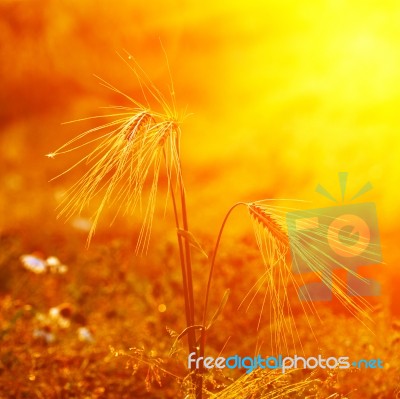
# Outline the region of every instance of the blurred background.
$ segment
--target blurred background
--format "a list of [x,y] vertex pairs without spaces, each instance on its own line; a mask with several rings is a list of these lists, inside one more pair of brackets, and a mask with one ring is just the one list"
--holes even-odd
[[[1,2],[0,36],[1,72],[0,112],[1,190],[1,229],[9,229],[29,220],[33,227],[60,228],[60,222],[55,219],[58,194],[77,179],[73,173],[49,185],[48,180],[73,164],[69,156],[63,156],[53,160],[43,157],[85,129],[95,126],[95,121],[66,125],[60,123],[84,117],[107,113],[98,107],[109,105],[130,105],[127,100],[105,89],[93,75],[98,75],[132,97],[143,100],[137,79],[117,54],[131,53],[156,85],[168,96],[169,78],[167,62],[159,41],[165,48],[175,88],[178,109],[188,113],[183,126],[183,161],[193,228],[199,234],[214,234],[227,208],[236,201],[269,198],[298,198],[312,200],[317,206],[330,206],[329,201],[314,192],[319,182],[339,199],[338,171],[349,172],[348,199],[368,180],[375,188],[358,200],[376,202],[377,206],[387,271],[396,282],[400,282],[400,275],[397,271],[398,209],[398,183],[400,151],[399,117],[400,95],[399,3],[395,1],[376,2],[308,1],[299,3],[290,1],[220,2],[169,1],[135,2],[122,0],[117,3],[106,1],[43,1],[5,0]],[[109,228],[107,221],[98,228]]]

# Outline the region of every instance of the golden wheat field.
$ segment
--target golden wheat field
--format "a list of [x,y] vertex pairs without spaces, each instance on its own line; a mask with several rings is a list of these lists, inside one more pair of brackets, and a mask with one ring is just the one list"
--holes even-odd
[[159,1],[108,1],[2,0],[0,4],[0,168],[0,398],[170,398],[195,399],[272,398],[359,399],[400,397],[399,215],[400,105],[400,4],[396,1],[275,1],[231,2]]

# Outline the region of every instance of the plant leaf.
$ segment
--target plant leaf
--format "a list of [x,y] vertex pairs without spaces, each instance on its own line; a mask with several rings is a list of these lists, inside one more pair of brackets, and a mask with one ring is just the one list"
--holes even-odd
[[218,308],[211,319],[207,327],[208,330],[214,323],[222,312],[229,298],[230,293],[230,289],[227,289],[225,292]]
[[188,241],[190,245],[199,251],[208,259],[208,255],[207,254],[201,246],[200,244],[191,232],[181,229],[178,228],[177,231],[178,235],[182,237]]
[[177,352],[177,344],[179,343],[183,336],[185,336],[188,332],[189,331],[193,329],[195,330],[198,329],[203,329],[203,326],[201,325],[193,325],[184,329],[176,338],[170,350],[169,356],[171,356]]

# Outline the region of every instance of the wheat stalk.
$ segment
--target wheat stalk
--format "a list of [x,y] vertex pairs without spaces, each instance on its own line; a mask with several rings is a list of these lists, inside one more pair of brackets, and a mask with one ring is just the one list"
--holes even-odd
[[263,249],[261,253],[263,257],[264,263],[272,267],[277,263],[285,259],[288,252],[288,239],[287,235],[283,230],[283,226],[278,223],[271,214],[266,212],[262,207],[254,203],[250,203],[248,206],[248,210],[251,218],[256,223],[256,227],[261,227],[261,231],[263,230],[268,234],[263,238],[258,228],[256,228],[256,238],[258,246]]
[[300,341],[294,322],[294,319],[291,307],[291,299],[288,295],[288,284],[295,284],[288,259],[289,248],[288,237],[281,222],[271,212],[267,212],[263,207],[255,203],[248,203],[247,207],[250,217],[253,223],[254,231],[257,245],[260,251],[265,268],[264,272],[253,287],[248,292],[242,301],[240,307],[244,304],[247,299],[251,296],[247,307],[248,309],[258,293],[264,292],[263,300],[258,321],[257,330],[260,328],[263,312],[268,300],[270,316],[271,340],[271,348],[275,348],[277,354],[283,350],[288,351],[290,346],[296,347],[296,338]]
[[[137,208],[141,209],[144,189],[149,188],[145,210],[141,212],[143,221],[136,249],[137,254],[147,252],[155,207],[161,164],[164,158],[166,164],[168,184],[175,177],[176,181],[181,179],[179,155],[180,128],[178,115],[167,105],[161,94],[149,85],[142,82],[141,85],[147,89],[164,108],[164,113],[154,112],[126,95],[123,95],[134,103],[134,108],[114,107],[117,112],[108,115],[86,118],[78,120],[108,117],[115,118],[115,120],[83,132],[47,156],[51,158],[77,150],[93,143],[98,145],[74,165],[53,179],[58,178],[82,164],[87,164],[88,170],[67,192],[59,207],[59,217],[71,218],[75,214],[80,214],[90,203],[99,198],[100,202],[92,217],[92,226],[88,236],[88,245],[95,232],[100,217],[105,208],[115,205],[117,209],[114,219],[122,208],[124,215],[133,215]],[[112,85],[101,79],[103,85],[118,93],[122,93]]]
[[[369,304],[362,297],[358,297],[339,277],[332,273],[332,268],[342,268],[362,281],[363,278],[345,265],[331,257],[320,248],[320,244],[327,242],[326,229],[322,226],[316,230],[314,237],[305,233],[306,239],[301,239],[296,235],[292,236],[290,244],[287,233],[285,215],[289,208],[271,206],[268,201],[260,201],[256,203],[248,203],[247,205],[250,216],[253,222],[256,240],[261,253],[266,270],[263,280],[267,285],[273,298],[278,298],[279,285],[285,286],[290,283],[299,288],[298,278],[302,284],[302,275],[295,276],[292,269],[294,260],[290,260],[288,255],[291,244],[292,249],[296,256],[300,257],[328,288],[332,290],[333,295],[357,318],[364,324],[368,317]],[[280,295],[284,303],[273,304],[277,309],[289,306],[289,298],[285,295]],[[307,310],[316,311],[310,300],[302,303],[303,309],[307,305]],[[275,279],[275,284],[271,283],[271,279]],[[311,241],[307,246],[305,240]]]
[[[99,78],[102,85],[126,98],[133,104],[132,108],[119,106],[113,107],[114,113],[80,119],[80,121],[87,119],[113,118],[112,121],[86,131],[71,140],[47,156],[51,158],[83,148],[96,142],[96,147],[75,164],[52,180],[60,177],[82,164],[86,164],[89,170],[69,189],[60,205],[59,217],[69,218],[75,214],[79,214],[97,198],[101,200],[92,217],[93,223],[86,242],[89,246],[100,217],[106,207],[117,206],[114,220],[122,208],[125,216],[131,215],[139,209],[142,214],[142,225],[136,247],[136,253],[146,253],[149,245],[161,168],[164,161],[168,186],[167,198],[171,196],[175,218],[183,287],[189,353],[197,352],[195,331],[192,327],[194,323],[194,307],[189,226],[187,213],[185,189],[181,170],[180,151],[181,123],[185,117],[178,115],[176,110],[173,83],[171,78],[171,106],[160,91],[135,61],[133,67],[129,62],[134,58],[128,54],[128,60],[121,56],[138,79],[147,107],[141,104],[104,80]],[[192,378],[199,399],[202,394],[202,383],[195,374]],[[148,97],[153,99],[162,108],[160,113],[150,109]],[[142,205],[145,191],[148,191],[146,204],[142,212]]]
[[[268,307],[270,313],[271,345],[278,353],[284,350],[288,351],[290,347],[296,348],[296,342],[302,343],[297,330],[291,304],[294,298],[289,297],[288,289],[289,285],[296,290],[304,283],[303,276],[293,273],[290,255],[290,244],[310,268],[333,293],[351,313],[365,325],[365,319],[369,318],[368,314],[369,304],[362,298],[352,298],[347,291],[347,286],[336,276],[331,274],[331,266],[342,267],[346,270],[362,280],[362,277],[331,258],[318,247],[319,242],[327,239],[323,235],[324,230],[321,226],[318,238],[313,240],[311,249],[295,238],[289,242],[286,224],[286,213],[296,209],[275,205],[271,199],[254,202],[239,202],[230,209],[223,220],[217,239],[211,262],[203,314],[203,326],[207,326],[207,316],[208,302],[217,253],[224,228],[233,210],[239,206],[246,206],[252,222],[256,241],[265,267],[264,272],[246,294],[238,308],[247,303],[247,309],[249,308],[258,294],[263,294],[263,298],[257,328],[259,330],[264,309]],[[301,302],[311,334],[314,334],[311,323],[308,318],[309,312],[318,314],[312,301]],[[202,348],[204,348],[207,330],[205,327],[202,332]]]

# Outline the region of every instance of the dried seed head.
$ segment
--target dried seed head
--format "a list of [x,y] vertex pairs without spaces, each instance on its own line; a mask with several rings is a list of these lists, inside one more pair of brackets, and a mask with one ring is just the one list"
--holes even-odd
[[161,123],[163,126],[159,129],[159,133],[158,146],[163,147],[168,139],[171,135],[173,132],[177,133],[179,128],[177,122],[175,121],[168,120]]
[[130,122],[129,130],[125,134],[125,140],[132,141],[136,138],[141,136],[150,128],[151,124],[155,122],[155,121],[152,115],[146,111],[143,111],[133,116]]
[[[83,132],[47,156],[53,159],[57,154],[68,153],[96,142],[97,146],[67,170],[54,178],[60,177],[81,164],[86,165],[87,171],[67,192],[59,206],[59,215],[69,219],[75,214],[79,214],[94,201],[97,206],[92,216],[87,243],[89,245],[101,215],[106,208],[115,207],[116,213],[133,214],[139,207],[143,222],[137,243],[136,253],[146,253],[149,242],[156,200],[161,167],[165,165],[169,187],[172,180],[181,181],[179,154],[180,120],[175,108],[175,95],[171,93],[171,105],[135,61],[133,67],[125,60],[138,79],[147,105],[143,105],[104,80],[99,78],[103,86],[121,95],[133,103],[133,107],[118,106],[109,108],[114,111],[108,115],[100,115],[79,120],[112,118],[111,121]],[[150,109],[149,99],[155,100],[162,109],[161,113]],[[144,211],[142,207],[142,202],[146,203]]]
[[248,206],[250,215],[253,219],[261,225],[276,239],[284,242],[288,239],[287,235],[282,228],[272,216],[259,206],[253,203]]

